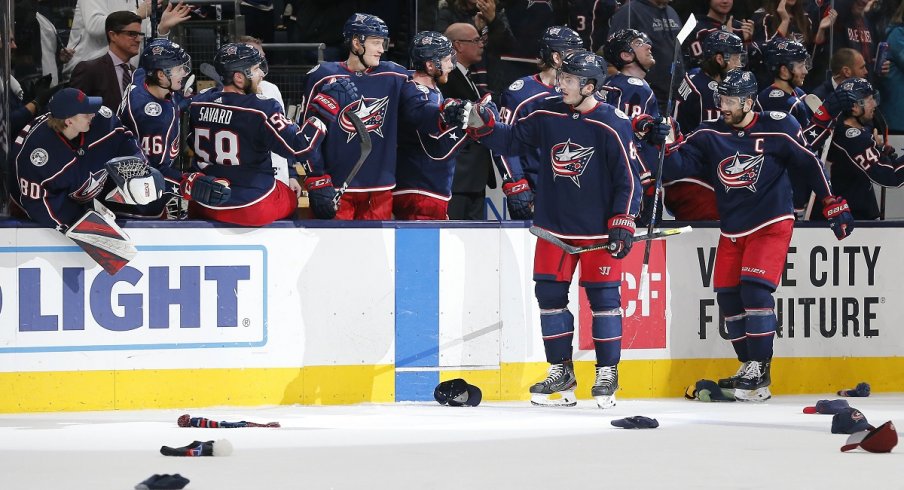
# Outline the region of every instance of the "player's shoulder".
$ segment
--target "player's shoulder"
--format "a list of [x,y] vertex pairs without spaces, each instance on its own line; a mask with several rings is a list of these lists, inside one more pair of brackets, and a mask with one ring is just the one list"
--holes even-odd
[[628,115],[617,107],[600,101],[593,110],[591,116],[594,119],[608,125],[619,125],[631,122]]
[[402,66],[397,63],[390,61],[381,61],[379,65],[375,71],[390,72],[402,75],[408,78],[410,75],[409,70]]
[[240,102],[235,104],[264,112],[265,115],[268,116],[276,112],[282,112],[282,108],[277,100],[262,94],[247,94],[243,96],[239,94]]
[[690,76],[690,80],[692,85],[701,91],[705,89],[712,92],[716,92],[718,87],[718,82],[705,73],[701,71]]
[[794,117],[790,117],[787,112],[775,111],[764,111],[759,113],[756,125],[758,131],[787,133],[794,136],[801,128],[799,123]]
[[863,129],[842,124],[837,132],[843,136],[835,138],[839,143],[846,146],[872,146],[873,140],[871,132]]
[[170,100],[161,101],[148,92],[143,86],[136,86],[129,92],[128,99],[128,106],[129,110],[134,116],[139,117],[146,116],[150,118],[155,118],[165,113],[165,107],[174,103]]

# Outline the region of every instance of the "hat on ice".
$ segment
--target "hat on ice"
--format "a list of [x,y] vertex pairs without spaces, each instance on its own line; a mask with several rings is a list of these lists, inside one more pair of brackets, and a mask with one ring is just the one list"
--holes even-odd
[[857,384],[855,388],[851,389],[837,391],[838,396],[851,397],[868,397],[871,392],[871,388],[869,384],[865,382],[862,382]]
[[841,447],[842,452],[850,451],[859,447],[869,452],[880,453],[888,453],[897,445],[898,437],[895,426],[890,420],[878,427],[864,431],[856,432],[849,436],[846,444]]
[[735,401],[733,390],[725,389],[720,388],[716,382],[708,379],[700,379],[692,386],[688,387],[685,394],[685,398],[693,400],[708,402]]
[[464,379],[458,378],[439,383],[434,390],[434,397],[439,404],[453,406],[478,406],[482,399],[482,392],[478,387],[468,384]]
[[655,428],[659,427],[659,422],[655,419],[643,416],[633,416],[621,419],[613,420],[610,422],[612,426],[629,429],[638,429]]
[[845,400],[837,399],[835,400],[818,400],[815,406],[808,406],[803,408],[803,413],[810,414],[836,414],[850,407],[848,402]]
[[855,408],[847,408],[834,415],[832,421],[831,432],[835,434],[852,434],[856,432],[873,429],[873,428],[868,422],[865,416],[860,411]]

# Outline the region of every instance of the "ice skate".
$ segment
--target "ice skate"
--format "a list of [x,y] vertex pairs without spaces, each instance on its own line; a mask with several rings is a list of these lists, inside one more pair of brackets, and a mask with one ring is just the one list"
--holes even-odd
[[745,371],[736,383],[735,394],[736,400],[743,401],[763,402],[771,398],[771,393],[768,386],[771,384],[770,369],[770,361],[750,361]]
[[741,377],[745,371],[750,361],[742,362],[737,372],[733,375],[727,378],[723,378],[718,380],[718,384],[719,388],[728,389],[735,389],[737,382]]
[[597,366],[595,382],[591,390],[591,394],[597,402],[599,408],[604,409],[610,408],[616,405],[616,400],[615,393],[618,388],[618,375],[617,366]]
[[[551,364],[548,371],[548,375],[546,379],[530,387],[531,398],[531,404],[541,406],[575,406],[577,403],[574,391],[577,385],[572,362],[567,361],[560,364]],[[561,395],[555,399],[550,397],[556,394]]]

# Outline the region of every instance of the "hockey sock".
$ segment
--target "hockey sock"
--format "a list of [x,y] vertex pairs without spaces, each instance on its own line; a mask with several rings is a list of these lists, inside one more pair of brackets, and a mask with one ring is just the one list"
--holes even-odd
[[597,362],[597,366],[614,366],[618,364],[620,360],[622,331],[622,313],[620,308],[603,311],[592,311],[592,332]]
[[777,322],[774,310],[774,300],[771,289],[762,284],[745,281],[741,287],[741,295],[746,314],[745,327],[747,338],[747,346],[750,360],[763,361],[771,359],[773,354],[773,343]]
[[552,364],[558,364],[564,361],[572,359],[572,344],[574,329],[574,318],[570,311],[566,308],[551,310],[541,310],[540,322],[547,361]]
[[721,312],[725,319],[725,323],[729,339],[736,353],[738,360],[743,363],[750,360],[748,349],[748,344],[746,334],[746,327],[744,307],[738,289],[726,291],[721,291],[717,293],[717,301]]

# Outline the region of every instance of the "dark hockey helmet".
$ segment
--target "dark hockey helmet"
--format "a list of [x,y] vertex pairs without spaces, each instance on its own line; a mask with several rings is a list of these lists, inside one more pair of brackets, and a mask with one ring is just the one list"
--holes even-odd
[[177,67],[183,67],[186,75],[191,71],[191,59],[187,52],[178,44],[162,38],[155,38],[147,43],[140,59],[139,66],[144,69],[149,76],[153,74],[155,70],[163,70],[167,76],[171,75],[173,69]]
[[651,44],[649,37],[644,33],[634,29],[623,29],[616,32],[609,37],[604,47],[603,55],[606,61],[620,70],[626,63],[621,57],[622,52],[634,53],[632,44],[635,40],[640,39],[646,44]]
[[254,66],[259,64],[262,71],[267,75],[268,69],[266,60],[257,49],[248,44],[240,43],[232,43],[221,46],[214,58],[213,63],[216,71],[223,79],[224,84],[231,83],[233,73],[238,72],[243,73],[246,77],[251,78],[252,74],[251,70]]
[[[867,80],[860,78],[852,78],[845,80],[836,87],[835,92],[839,95],[844,95],[841,99],[847,99],[854,100],[862,106],[864,102],[869,96],[873,96],[878,106],[879,100],[879,91],[872,86]],[[846,111],[848,114],[850,111]]]
[[775,37],[764,45],[763,50],[764,59],[767,66],[773,74],[777,74],[781,66],[785,66],[791,69],[791,63],[806,63],[808,69],[812,67],[810,56],[806,49],[801,43],[784,38]]
[[347,43],[356,38],[363,44],[367,37],[376,37],[384,39],[384,49],[388,46],[389,32],[387,25],[382,19],[374,15],[362,13],[355,13],[346,21],[343,27],[343,37]]
[[564,56],[568,51],[584,49],[583,41],[578,33],[569,27],[559,26],[552,26],[547,28],[540,40],[539,47],[540,45],[540,58],[547,66],[553,66],[552,53],[557,52]]
[[758,90],[756,78],[752,72],[746,71],[740,69],[736,69],[728,72],[718,84],[714,96],[716,107],[721,107],[721,103],[720,99],[723,97],[739,97],[742,101],[747,98],[755,100]]
[[426,71],[426,62],[431,61],[437,69],[441,68],[441,62],[445,57],[453,54],[453,46],[451,41],[446,37],[438,32],[432,31],[423,31],[416,34],[412,40],[410,53],[412,64],[412,68],[419,71]]
[[566,73],[577,76],[581,78],[580,83],[582,87],[588,83],[593,83],[595,90],[599,89],[602,85],[607,73],[606,63],[603,58],[595,54],[585,50],[581,50],[568,53],[564,56],[560,71]]
[[746,65],[746,53],[743,46],[743,40],[738,36],[725,30],[717,30],[707,35],[703,42],[703,52],[705,60],[713,57],[717,54],[721,54],[726,58],[734,54],[741,54],[742,61],[742,65]]

